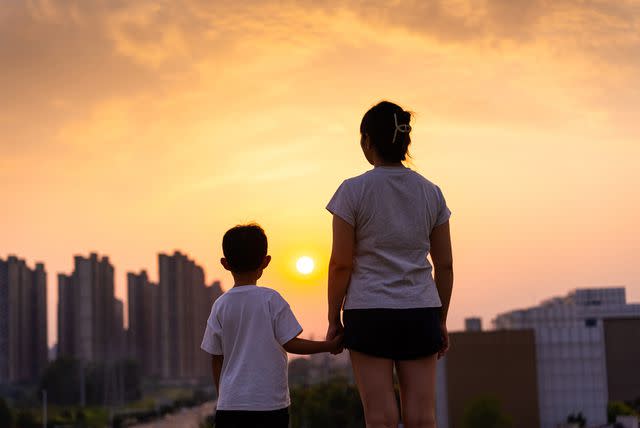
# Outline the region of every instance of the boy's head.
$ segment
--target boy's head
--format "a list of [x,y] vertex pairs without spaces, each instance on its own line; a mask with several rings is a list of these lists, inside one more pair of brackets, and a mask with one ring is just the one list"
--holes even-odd
[[266,235],[263,229],[257,224],[237,225],[226,232],[223,238],[223,249],[224,257],[221,261],[225,269],[237,274],[261,271],[268,265],[270,258],[267,254],[268,243]]

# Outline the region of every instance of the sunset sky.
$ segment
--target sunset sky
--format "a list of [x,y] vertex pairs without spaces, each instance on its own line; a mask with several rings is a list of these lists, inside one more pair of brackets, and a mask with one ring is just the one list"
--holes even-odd
[[[461,329],[465,316],[480,315],[487,326],[497,313],[534,304],[577,287],[626,285],[629,300],[640,302],[640,1],[507,0],[387,1],[214,2],[206,0],[166,2],[4,0],[0,9],[0,258],[14,253],[30,262],[45,261],[48,274],[50,344],[56,341],[57,272],[71,272],[74,255],[96,251],[111,258],[116,268],[117,296],[126,297],[126,271],[145,269],[157,280],[157,253],[180,249],[206,268],[208,282],[218,278],[229,288],[232,279],[219,266],[222,233],[237,223],[257,221],[267,230],[273,262],[261,283],[279,290],[290,302],[308,335],[323,335],[326,327],[326,275],[331,239],[331,217],[324,207],[341,181],[370,168],[360,151],[358,128],[363,112],[380,99],[390,99],[415,112],[411,166],[441,186],[453,213],[451,220],[456,278],[449,325]],[[294,272],[297,256],[314,257],[320,270],[307,278]]]

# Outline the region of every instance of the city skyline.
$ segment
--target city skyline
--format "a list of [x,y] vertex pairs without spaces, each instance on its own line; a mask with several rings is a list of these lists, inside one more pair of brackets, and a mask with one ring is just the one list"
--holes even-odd
[[451,350],[438,362],[437,381],[437,413],[438,427],[443,428],[464,426],[463,419],[469,406],[478,401],[494,399],[509,417],[513,427],[556,428],[564,425],[569,415],[579,413],[586,419],[588,427],[604,427],[609,419],[610,403],[636,401],[640,390],[640,372],[636,369],[640,356],[640,303],[627,302],[625,288],[603,288],[574,289],[563,295],[551,296],[535,305],[502,313],[493,318],[491,330],[483,330],[477,319],[469,319],[464,331],[450,332]]
[[[153,269],[142,268],[125,272],[125,287],[123,296],[118,296],[115,285],[117,282],[113,273],[115,304],[121,305],[122,317],[123,321],[122,326],[127,331],[131,325],[131,310],[129,303],[132,295],[131,286],[145,286],[159,287],[160,267],[159,260],[168,254],[183,256],[202,271],[203,284],[208,288],[217,287],[223,292],[229,289],[233,284],[232,278],[226,283],[218,279],[207,279],[205,270],[201,268],[198,261],[190,258],[191,256],[178,250],[168,252],[156,252],[158,262],[156,279],[149,274]],[[558,291],[542,299],[523,302],[518,306],[512,307],[506,307],[500,312],[480,316],[478,312],[463,314],[460,322],[449,326],[450,331],[466,331],[472,329],[483,329],[483,325],[495,322],[496,317],[507,311],[518,311],[526,307],[537,304],[543,304],[562,298],[563,291]],[[47,332],[48,348],[57,345],[59,351],[59,325],[60,319],[59,308],[60,300],[54,302],[54,308],[47,307]],[[602,288],[609,289],[622,288],[630,303],[640,302],[640,299],[635,299],[628,286],[623,284],[610,284],[572,287],[577,290],[582,289]],[[47,287],[46,296],[50,303],[51,286],[58,291],[62,281],[69,280],[74,275],[61,272],[54,272],[55,285],[50,278],[44,281]],[[12,253],[8,253],[5,259],[17,258],[28,270],[30,262],[28,258]],[[32,262],[34,269],[45,269],[46,276],[46,262],[42,261]],[[304,332],[304,335],[312,336],[321,335],[325,332],[312,330]],[[313,277],[320,276],[317,268],[309,275],[297,272],[302,278],[309,276]],[[291,272],[295,271],[296,258],[291,260]],[[72,258],[76,264],[78,259],[83,259],[82,255],[76,254]],[[107,263],[113,262],[109,256],[103,256]],[[101,253],[93,252],[88,252],[90,258]],[[116,265],[110,265],[113,272],[117,271]],[[269,286],[261,280],[260,285]],[[57,334],[52,337],[52,329]],[[143,307],[148,308],[148,301]],[[159,307],[153,309],[159,312]],[[0,254],[0,261],[4,258]],[[566,291],[567,287],[560,289]]]
[[[49,273],[48,302],[50,342],[57,337],[52,315],[58,298],[54,274],[72,271],[73,254],[107,253],[115,267],[115,296],[126,301],[126,273],[146,269],[155,283],[155,254],[179,249],[198,262],[207,272],[207,284],[218,278],[226,290],[232,281],[219,265],[221,235],[234,224],[256,221],[266,229],[273,261],[260,284],[279,290],[290,303],[309,336],[325,334],[326,269],[331,245],[331,216],[323,209],[342,180],[370,169],[360,151],[358,126],[363,113],[377,101],[387,98],[417,113],[412,124],[411,165],[441,187],[451,210],[455,279],[449,327],[461,330],[465,316],[477,315],[487,319],[510,308],[528,306],[568,288],[626,285],[629,301],[640,301],[640,204],[638,159],[640,155],[640,93],[638,87],[640,1],[606,2],[409,1],[400,8],[392,3],[292,2],[276,6],[262,1],[218,7],[214,2],[191,0],[178,7],[169,3],[60,2],[36,1],[7,3],[0,11],[0,139],[1,257],[14,253],[30,261],[43,260]],[[295,259],[306,254],[316,260],[317,272],[306,277],[295,272]]]
[[[439,361],[438,380],[438,421],[443,426],[457,426],[464,414],[463,409],[487,391],[491,392],[518,425],[553,428],[577,408],[591,423],[604,424],[607,418],[607,403],[634,401],[640,383],[640,376],[634,372],[640,353],[640,343],[632,339],[640,333],[640,302],[628,302],[625,287],[577,289],[547,297],[536,305],[497,314],[488,330],[482,329],[482,319],[466,318],[464,331],[451,331],[452,351]],[[206,284],[203,269],[187,255],[175,251],[171,254],[158,253],[159,284],[150,281],[145,271],[127,273],[130,327],[123,330],[123,302],[115,298],[113,283],[114,268],[109,257],[96,254],[74,257],[74,270],[70,274],[58,273],[58,284],[62,298],[57,315],[63,337],[58,344],[58,357],[71,357],[87,363],[113,363],[129,357],[139,362],[142,377],[170,382],[207,380],[210,372],[208,357],[197,346],[201,336],[198,327],[205,322],[211,303],[223,293],[219,283]],[[0,384],[9,385],[20,381],[36,382],[46,364],[45,338],[28,331],[43,332],[46,268],[41,262],[31,269],[24,259],[10,257],[5,261],[0,258],[0,308],[6,308],[0,319],[0,348],[5,350],[0,359]],[[344,358],[334,359],[323,354],[322,370],[339,367]],[[518,391],[526,393],[525,407]],[[484,370],[477,374],[478,363]]]

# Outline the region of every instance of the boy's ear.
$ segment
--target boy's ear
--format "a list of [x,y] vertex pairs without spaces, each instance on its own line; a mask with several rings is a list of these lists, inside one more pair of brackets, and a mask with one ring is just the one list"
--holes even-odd
[[225,269],[226,270],[231,271],[231,269],[226,259],[227,258],[221,258],[220,261],[222,265]]
[[264,270],[269,264],[271,260],[271,256],[270,255],[266,255],[262,263],[260,268]]
[[363,134],[365,135],[361,135],[361,146],[366,149],[370,149],[370,138],[368,134]]

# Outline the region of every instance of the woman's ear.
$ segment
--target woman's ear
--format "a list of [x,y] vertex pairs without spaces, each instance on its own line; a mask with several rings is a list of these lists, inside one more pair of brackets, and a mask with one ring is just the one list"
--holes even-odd
[[221,258],[220,261],[225,270],[231,271],[230,267],[226,258]]

